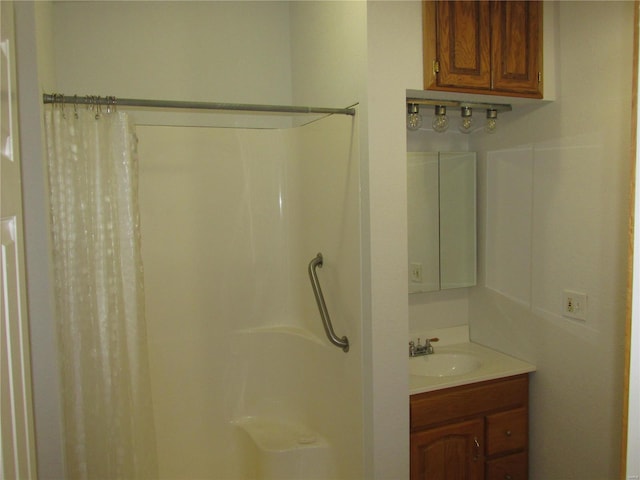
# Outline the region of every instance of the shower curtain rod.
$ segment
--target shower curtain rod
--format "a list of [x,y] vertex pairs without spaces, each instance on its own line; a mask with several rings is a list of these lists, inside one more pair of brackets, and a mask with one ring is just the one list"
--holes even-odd
[[110,106],[147,107],[158,108],[212,110],[280,113],[315,114],[341,114],[355,116],[355,108],[335,108],[294,106],[227,103],[206,102],[159,100],[135,99],[108,97],[84,96],[71,96],[56,94],[43,94],[43,104],[103,105]]

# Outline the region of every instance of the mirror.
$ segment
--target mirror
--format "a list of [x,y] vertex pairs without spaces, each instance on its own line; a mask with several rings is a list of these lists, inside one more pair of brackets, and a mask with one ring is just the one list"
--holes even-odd
[[407,158],[408,249],[409,255],[409,293],[427,292],[476,285],[476,154],[472,152],[409,152]]

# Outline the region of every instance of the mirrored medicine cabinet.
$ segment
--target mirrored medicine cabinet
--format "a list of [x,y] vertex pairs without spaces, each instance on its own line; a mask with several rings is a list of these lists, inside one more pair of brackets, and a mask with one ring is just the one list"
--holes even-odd
[[407,177],[409,293],[429,292],[448,289],[472,286],[476,283],[476,152],[409,152],[407,156]]

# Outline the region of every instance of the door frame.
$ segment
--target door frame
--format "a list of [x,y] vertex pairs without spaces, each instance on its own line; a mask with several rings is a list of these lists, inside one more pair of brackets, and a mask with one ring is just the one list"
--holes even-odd
[[635,256],[633,252],[640,251],[640,234],[635,233],[635,224],[640,225],[640,197],[635,190],[640,183],[640,171],[637,167],[640,160],[637,156],[640,152],[638,129],[638,96],[640,40],[640,2],[636,0],[634,4],[634,33],[632,95],[632,109],[631,176],[629,227],[629,242],[627,300],[625,334],[625,361],[623,403],[623,418],[620,478],[625,479],[640,478],[640,459],[636,456],[640,448],[640,329],[640,308],[634,309],[634,305],[640,305],[640,255]]

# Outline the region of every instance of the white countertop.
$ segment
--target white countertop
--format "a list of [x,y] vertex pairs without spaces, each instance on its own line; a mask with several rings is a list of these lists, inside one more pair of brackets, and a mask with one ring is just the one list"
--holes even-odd
[[[440,346],[434,343],[435,355],[442,354],[466,354],[476,356],[482,365],[469,373],[459,375],[441,376],[443,377],[410,375],[409,379],[410,395],[463,385],[532,372],[536,370],[535,366],[526,362],[475,343],[466,342]],[[409,358],[409,362],[421,361],[422,357]]]

